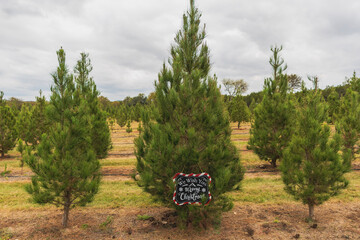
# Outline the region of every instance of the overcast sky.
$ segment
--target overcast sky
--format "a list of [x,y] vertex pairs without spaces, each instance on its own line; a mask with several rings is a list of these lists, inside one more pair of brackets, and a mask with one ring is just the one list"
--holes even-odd
[[[57,64],[56,51],[62,46],[66,52],[68,66],[72,70],[82,51],[89,53],[94,68],[92,74],[101,94],[112,100],[121,100],[127,96],[135,96],[141,93],[148,94],[154,90],[154,82],[163,62],[168,60],[170,47],[176,33],[181,26],[182,15],[189,7],[188,0],[82,0],[0,0],[0,90],[5,93],[5,98],[16,97],[25,100],[34,100],[40,89],[49,97],[52,80],[50,73],[56,70]],[[319,75],[321,88],[340,84],[355,71],[360,71],[360,1],[356,0],[339,1],[325,0],[197,0],[196,3],[203,15],[202,22],[206,23],[207,41],[211,52],[212,72],[217,74],[219,81],[224,78],[243,79],[250,85],[247,93],[262,90],[264,78],[271,76],[271,69],[268,61],[271,54],[269,47],[276,44],[284,47],[282,55],[288,66],[288,73],[296,73],[305,79],[309,75]]]

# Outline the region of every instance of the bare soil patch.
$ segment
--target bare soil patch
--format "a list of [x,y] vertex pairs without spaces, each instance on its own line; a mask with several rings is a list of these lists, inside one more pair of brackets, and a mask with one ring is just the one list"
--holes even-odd
[[[69,228],[65,229],[61,228],[61,220],[62,214],[60,210],[49,210],[1,211],[0,234],[6,232],[14,239],[222,239],[226,240],[237,239],[345,239],[360,239],[360,203],[352,203],[340,204],[329,203],[316,208],[317,223],[305,223],[307,211],[306,206],[300,204],[278,205],[258,205],[252,204],[235,206],[230,212],[224,213],[221,226],[217,229],[197,230],[192,228],[186,229],[178,229],[176,218],[173,210],[165,208],[130,208],[100,209],[78,208],[71,211]],[[147,216],[148,220],[141,220],[139,216]]]

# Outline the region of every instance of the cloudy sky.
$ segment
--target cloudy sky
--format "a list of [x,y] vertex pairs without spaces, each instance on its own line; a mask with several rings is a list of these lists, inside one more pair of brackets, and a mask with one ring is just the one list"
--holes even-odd
[[[52,80],[50,75],[57,67],[56,51],[62,46],[66,50],[68,67],[72,70],[81,52],[89,52],[94,68],[92,74],[102,95],[112,100],[120,100],[127,96],[135,96],[141,93],[149,94],[154,88],[154,82],[163,62],[167,61],[174,36],[181,26],[182,15],[189,6],[188,0],[56,0],[0,0],[0,90],[4,92],[6,98],[15,97],[25,100],[34,100],[41,88],[48,98]],[[211,51],[212,73],[216,73],[219,78],[244,79],[249,85],[248,93],[261,90],[264,78],[271,75],[271,69],[268,62],[270,55],[270,46],[277,44],[285,46],[282,55],[288,66],[288,73],[296,73],[305,79],[309,75],[319,75],[320,87],[340,84],[355,71],[360,71],[360,0],[337,1],[333,0],[221,0],[197,0],[196,3],[203,15],[202,20],[206,25],[208,37],[207,41]]]

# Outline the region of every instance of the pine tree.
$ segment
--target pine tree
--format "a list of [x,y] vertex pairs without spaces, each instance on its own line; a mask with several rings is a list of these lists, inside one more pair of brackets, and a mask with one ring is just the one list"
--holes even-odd
[[242,96],[239,95],[237,96],[231,100],[230,105],[231,112],[230,110],[231,115],[230,116],[232,121],[234,122],[238,122],[238,128],[240,128],[241,121],[242,122],[246,122],[250,120],[250,114],[251,114],[248,107],[247,106],[246,102],[243,100]]
[[339,95],[335,90],[335,88],[332,88],[330,93],[327,99],[328,107],[328,123],[332,123],[334,124],[336,120],[336,117],[338,114],[340,106],[340,100]]
[[121,127],[124,127],[126,125],[127,121],[127,117],[126,110],[124,105],[121,105],[117,111],[116,114],[116,120],[117,124]]
[[288,94],[288,86],[287,77],[282,72],[288,67],[283,65],[284,61],[279,54],[283,47],[270,48],[274,55],[270,58],[270,63],[273,69],[273,77],[264,80],[263,101],[254,109],[254,120],[251,125],[250,138],[248,148],[252,150],[263,160],[270,161],[272,166],[276,168],[276,162],[282,158],[283,151],[288,144],[293,131],[293,122],[292,118],[295,113],[295,108]]
[[65,51],[61,48],[57,53],[59,65],[56,72],[52,74],[54,82],[51,88],[52,93],[47,111],[47,117],[52,124],[47,134],[43,134],[39,145],[36,150],[36,154],[33,154],[30,148],[27,148],[24,157],[25,162],[28,164],[34,174],[31,184],[26,185],[27,192],[31,194],[33,199],[36,203],[43,204],[48,203],[63,207],[63,219],[62,223],[63,227],[67,227],[69,212],[71,208],[77,205],[84,205],[93,200],[95,195],[98,191],[100,182],[100,165],[92,148],[90,132],[91,122],[87,101],[81,98],[81,92],[75,88],[72,75],[70,75],[65,64]]
[[309,206],[309,220],[313,221],[314,215],[314,207],[322,203],[340,192],[340,190],[347,187],[348,183],[343,174],[349,170],[349,154],[344,153],[343,160],[339,154],[340,146],[340,136],[336,133],[330,141],[330,129],[328,125],[322,125],[323,121],[326,120],[326,110],[324,102],[322,102],[320,94],[313,90],[302,102],[298,118],[296,131],[292,138],[289,146],[285,151],[283,160],[280,167],[282,172],[282,178],[285,185],[285,190],[296,198]]
[[22,140],[25,144],[27,146],[31,143],[33,142],[34,134],[34,130],[32,127],[31,120],[32,122],[31,115],[32,109],[29,109],[28,105],[23,104],[21,108],[21,110],[17,117],[15,126],[18,133],[18,138]]
[[[183,28],[176,34],[175,43],[171,48],[170,69],[164,65],[158,76],[158,80],[155,85],[156,91],[156,97],[153,115],[155,120],[150,120],[150,114],[145,111],[142,117],[143,123],[143,131],[135,141],[136,147],[137,167],[140,177],[139,183],[146,191],[150,193],[158,200],[170,207],[175,208],[182,224],[199,224],[204,227],[209,219],[218,219],[220,212],[228,210],[232,207],[232,202],[223,193],[233,190],[243,178],[243,171],[236,148],[231,141],[231,130],[228,117],[216,79],[209,77],[210,65],[209,50],[205,42],[205,29],[200,27],[200,19],[201,15],[195,5],[193,0],[190,0],[190,10],[183,16]],[[191,205],[177,206],[171,198],[175,188],[171,178],[178,172],[191,173],[208,172],[212,178],[210,189],[213,199],[208,205],[199,207]]]
[[249,109],[251,114],[250,115],[251,121],[254,117],[254,115],[255,109],[257,105],[257,103],[256,103],[254,98],[253,98],[250,104]]
[[141,133],[143,129],[142,126],[141,121],[139,121],[139,124],[137,129],[140,135],[140,133]]
[[344,147],[343,151],[349,150],[352,161],[355,157],[356,149],[355,145],[356,145],[359,139],[360,131],[360,107],[359,103],[360,99],[358,93],[350,88],[348,88],[345,96],[342,98],[341,103],[337,117],[338,120],[336,124],[336,128],[337,132],[341,135],[343,146]]
[[7,152],[15,147],[17,138],[17,132],[15,127],[16,119],[10,107],[6,105],[4,98],[3,100],[3,95],[4,95],[2,91],[0,91],[0,148],[1,158],[5,158],[4,157]]
[[85,100],[89,107],[89,113],[88,113],[91,117],[91,142],[96,154],[97,158],[101,159],[106,157],[111,147],[111,143],[110,130],[108,124],[107,125],[106,113],[100,109],[99,101],[98,98],[100,94],[96,87],[95,83],[92,77],[89,76],[93,68],[88,54],[81,53],[81,59],[77,61],[77,63],[74,69],[75,75],[75,81],[82,98]]
[[131,121],[129,120],[128,119],[126,131],[127,133],[131,133],[132,131],[131,125]]
[[45,111],[47,104],[45,98],[46,97],[42,95],[42,91],[40,89],[40,93],[39,97],[36,97],[36,103],[34,107],[32,108],[30,126],[33,132],[33,138],[29,139],[31,140],[30,142],[34,148],[37,146],[41,138],[42,134],[47,133],[48,130],[51,124],[51,122],[47,119]]

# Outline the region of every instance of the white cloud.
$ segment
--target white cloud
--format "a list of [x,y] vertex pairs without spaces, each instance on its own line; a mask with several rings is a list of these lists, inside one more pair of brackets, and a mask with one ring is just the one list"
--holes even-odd
[[[16,97],[26,100],[33,100],[41,88],[49,97],[49,89],[52,82],[50,75],[57,67],[56,52],[62,45],[66,52],[68,65],[71,70],[79,57],[79,53],[85,51],[89,53],[94,67],[93,74],[96,84],[103,95],[115,100],[153,91],[153,84],[162,65],[168,59],[170,46],[176,33],[181,26],[182,16],[190,4],[186,1],[152,0],[114,1],[89,0],[75,1],[67,0],[57,1],[35,0],[2,0],[0,6],[0,90],[4,91],[6,97]],[[289,67],[287,72],[300,74],[304,79],[308,75],[319,75],[321,87],[343,83],[345,76],[350,76],[353,70],[359,70],[360,64],[360,17],[357,12],[360,7],[360,1],[350,0],[345,2],[328,0],[311,1],[307,0],[259,0],[255,1],[245,0],[198,0],[197,5],[202,13],[208,36],[207,41],[210,48],[213,66],[212,72],[217,74],[218,78],[243,78],[250,84],[248,92],[261,90],[264,78],[272,75],[268,60],[270,56],[270,46],[276,44],[284,44],[283,56]]]

